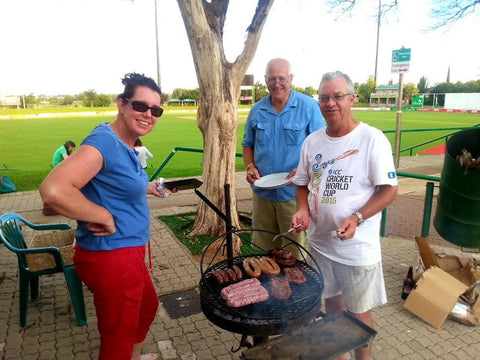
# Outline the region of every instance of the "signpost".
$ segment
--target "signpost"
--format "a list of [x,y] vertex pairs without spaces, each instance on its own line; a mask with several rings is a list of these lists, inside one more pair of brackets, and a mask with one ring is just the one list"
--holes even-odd
[[392,51],[392,62],[391,73],[399,73],[399,84],[397,100],[397,107],[396,128],[395,145],[394,160],[396,168],[400,167],[399,166],[400,149],[401,137],[401,127],[402,107],[403,103],[402,99],[403,95],[403,77],[404,73],[409,71],[409,67],[411,55],[411,49],[402,47],[401,49],[395,50]]
[[411,55],[411,49],[401,48],[401,49],[392,51],[392,63],[391,72],[394,73],[402,73],[407,72],[409,71],[409,67]]
[[414,108],[423,108],[424,104],[424,96],[422,95],[417,95],[412,97],[412,101],[411,106]]

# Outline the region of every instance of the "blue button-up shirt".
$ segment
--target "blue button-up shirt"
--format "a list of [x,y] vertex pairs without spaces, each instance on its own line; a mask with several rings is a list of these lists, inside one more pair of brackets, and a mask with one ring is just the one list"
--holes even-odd
[[[246,124],[244,138],[241,146],[252,148],[254,152],[254,162],[261,176],[274,173],[289,172],[297,167],[303,142],[308,135],[318,129],[325,126],[325,122],[321,114],[318,103],[312,98],[292,90],[289,100],[279,114],[271,104],[271,96],[269,95],[255,104],[249,114]],[[260,189],[252,184],[252,189],[262,198],[273,201],[287,201],[295,199],[295,186],[287,186],[277,189]]]

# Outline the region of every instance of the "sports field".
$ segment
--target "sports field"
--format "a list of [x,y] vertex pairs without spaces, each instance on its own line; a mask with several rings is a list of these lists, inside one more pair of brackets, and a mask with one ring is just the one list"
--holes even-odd
[[[19,191],[37,189],[42,180],[51,169],[52,153],[67,140],[73,140],[78,146],[86,135],[99,123],[114,121],[114,115],[75,116],[0,119],[0,174],[8,176],[14,183]],[[154,155],[154,159],[149,159],[147,172],[150,176],[164,160],[174,147],[179,146],[199,149],[203,147],[202,137],[196,123],[196,114],[192,111],[183,112],[167,110],[151,133],[143,138],[143,142]],[[469,127],[480,123],[480,114],[452,113],[404,112],[402,116],[402,129],[424,129]],[[159,175],[166,178],[200,175],[202,170],[202,153],[178,151]],[[396,130],[396,111],[355,111],[355,117],[382,130]],[[401,150],[456,131],[457,130],[443,130],[437,131],[402,133]],[[237,151],[241,153],[241,140],[243,136],[247,112],[240,112],[237,139]],[[423,150],[444,143],[443,139],[414,149],[413,155]],[[394,150],[395,133],[387,134]],[[237,170],[244,170],[241,158],[237,158]],[[402,153],[403,156],[411,153]]]

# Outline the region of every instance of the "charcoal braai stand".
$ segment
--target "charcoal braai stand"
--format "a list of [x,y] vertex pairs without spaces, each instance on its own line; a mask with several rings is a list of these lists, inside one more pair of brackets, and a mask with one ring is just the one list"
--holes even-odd
[[[240,347],[251,347],[246,338],[251,335],[255,346],[242,354],[244,359],[275,359],[269,355],[292,354],[293,357],[282,357],[282,359],[329,359],[366,344],[375,336],[376,332],[348,313],[341,313],[331,317],[325,317],[321,320],[312,322],[320,312],[323,287],[323,278],[317,264],[308,251],[292,240],[287,238],[306,252],[310,260],[297,260],[294,266],[299,268],[307,278],[304,284],[291,284],[291,296],[287,299],[278,299],[271,297],[266,301],[237,308],[233,308],[227,305],[220,295],[222,289],[230,284],[219,284],[212,274],[216,271],[231,268],[235,265],[241,268],[245,258],[252,256],[269,256],[266,252],[259,254],[234,256],[233,245],[233,236],[244,232],[265,231],[252,229],[236,229],[232,226],[230,206],[230,185],[225,183],[225,215],[196,188],[194,192],[226,222],[226,233],[220,237],[221,244],[216,251],[226,251],[226,259],[215,263],[211,261],[205,271],[203,265],[205,253],[214,242],[207,246],[200,261],[201,279],[199,285],[201,306],[204,314],[212,323],[228,331],[243,335],[239,348],[231,351],[238,351]],[[269,277],[263,274],[258,278],[263,286],[271,293]],[[293,356],[294,352],[298,352],[303,348],[302,357]],[[270,335],[283,335],[270,341]],[[291,346],[296,343],[299,347]]]

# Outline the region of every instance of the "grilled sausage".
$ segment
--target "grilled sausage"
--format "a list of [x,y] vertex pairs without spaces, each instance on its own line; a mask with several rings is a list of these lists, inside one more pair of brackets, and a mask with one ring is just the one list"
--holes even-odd
[[259,259],[261,267],[262,272],[269,276],[273,275],[277,275],[280,274],[281,270],[277,262],[273,259],[267,256],[264,256]]
[[249,287],[256,287],[261,286],[261,285],[260,281],[256,278],[251,278],[242,281],[235,284],[230,285],[226,287],[221,290],[221,297],[225,300],[230,297],[236,294],[240,290],[242,290]]
[[258,259],[254,257],[248,257],[244,259],[243,264],[244,269],[247,274],[251,277],[255,278],[260,276],[261,274],[261,266]]
[[221,273],[222,270],[218,270],[211,273],[211,275],[215,277],[215,278],[219,284],[223,284],[224,282],[224,278],[222,274]]
[[264,287],[260,285],[260,286],[253,288],[249,288],[243,293],[239,294],[239,296],[233,297],[227,300],[227,305],[234,308],[242,307],[248,305],[268,300],[269,296],[268,291]]
[[228,283],[230,280],[228,273],[224,270],[219,270],[219,271],[223,277],[224,281],[224,283]]
[[268,291],[261,285],[260,281],[256,278],[251,278],[228,286],[222,289],[221,293],[221,297],[225,300],[228,306],[236,308],[263,301],[267,300],[269,297]]
[[232,267],[235,272],[237,280],[241,280],[243,277],[243,276],[242,272],[238,266],[234,265],[232,266],[234,267]]
[[229,278],[229,279],[231,282],[235,282],[237,279],[237,277],[235,271],[232,269],[228,268],[224,270],[227,274]]

